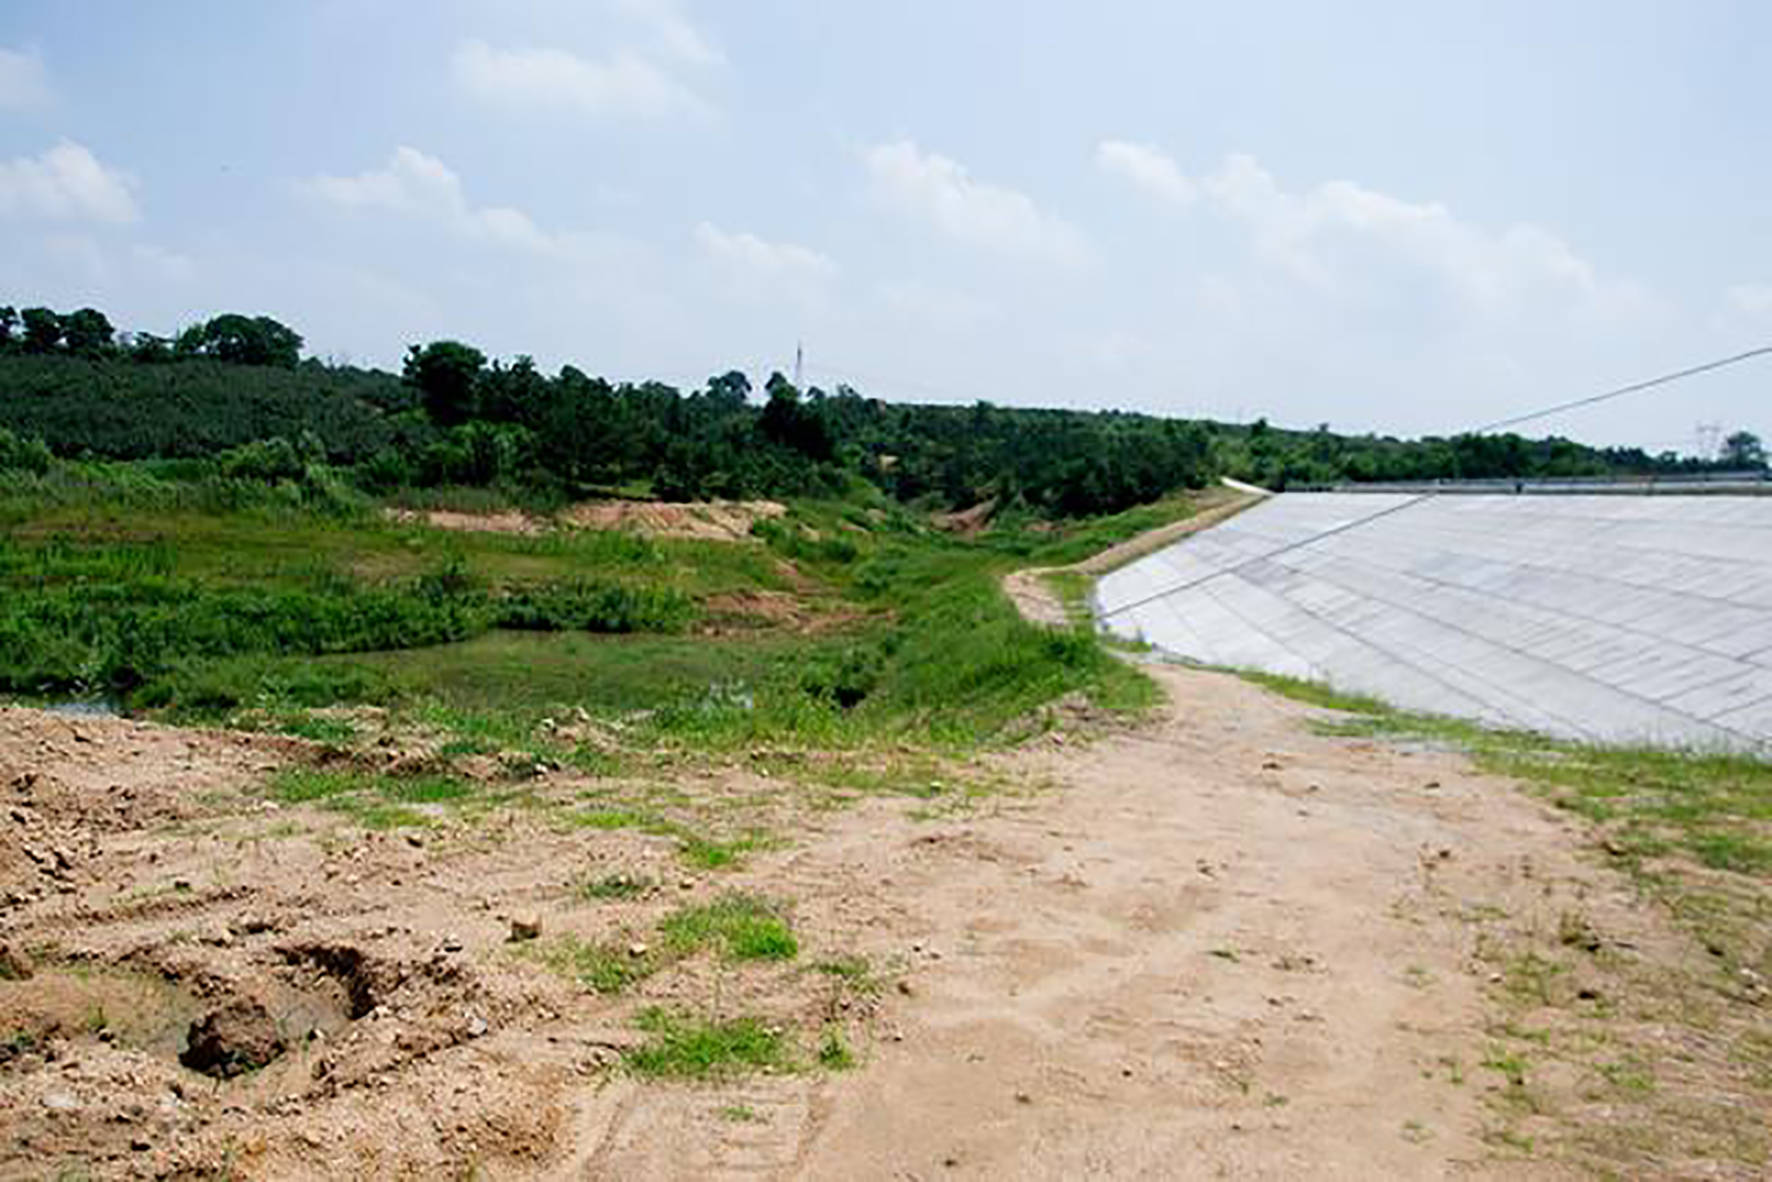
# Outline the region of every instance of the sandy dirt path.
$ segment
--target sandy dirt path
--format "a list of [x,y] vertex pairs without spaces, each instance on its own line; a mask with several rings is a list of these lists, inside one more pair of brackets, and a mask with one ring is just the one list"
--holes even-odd
[[1060,627],[1070,622],[1064,604],[1046,580],[1049,575],[1069,571],[1092,578],[1100,576],[1165,547],[1185,537],[1212,528],[1270,495],[1248,484],[1228,484],[1205,490],[1195,498],[1196,511],[1186,518],[1136,536],[1066,567],[1025,568],[1005,575],[1002,587],[1021,614],[1032,622]]
[[870,1061],[853,1075],[771,1083],[740,1093],[765,1119],[723,1126],[706,1094],[630,1091],[595,1104],[595,1144],[569,1162],[563,1177],[1395,1178],[1561,1176],[1551,1167],[1495,1157],[1487,1146],[1482,1057],[1486,968],[1473,958],[1472,909],[1530,906],[1540,887],[1517,872],[1523,860],[1544,878],[1582,873],[1563,823],[1499,781],[1474,777],[1460,758],[1310,734],[1311,711],[1222,674],[1155,668],[1171,702],[1156,725],[1089,746],[1016,757],[1022,777],[1058,785],[996,815],[918,824],[885,807],[851,812],[768,874],[772,888],[848,904],[859,942],[902,950],[907,975]]

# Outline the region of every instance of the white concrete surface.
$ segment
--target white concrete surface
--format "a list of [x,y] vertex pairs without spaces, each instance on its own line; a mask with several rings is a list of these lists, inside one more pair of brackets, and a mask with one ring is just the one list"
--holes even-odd
[[1497,495],[1305,493],[1281,495],[1101,579],[1095,603],[1105,629],[1195,661],[1313,678],[1408,707],[1587,740],[1735,748],[1772,747],[1772,496]]

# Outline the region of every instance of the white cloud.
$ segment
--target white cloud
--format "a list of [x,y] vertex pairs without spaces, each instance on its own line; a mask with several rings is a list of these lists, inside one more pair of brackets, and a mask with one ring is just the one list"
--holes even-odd
[[1327,290],[1347,290],[1369,280],[1385,266],[1401,266],[1435,280],[1467,307],[1492,313],[1524,306],[1530,297],[1548,297],[1567,305],[1637,305],[1642,296],[1631,284],[1602,282],[1592,266],[1554,234],[1523,223],[1495,232],[1459,219],[1444,204],[1411,202],[1347,181],[1330,181],[1303,192],[1288,192],[1250,155],[1234,155],[1200,184],[1215,208],[1244,225],[1260,259],[1306,283]]
[[195,275],[196,269],[194,262],[188,257],[173,251],[149,244],[137,244],[131,247],[131,258],[138,269],[153,280],[180,283],[188,281]]
[[458,175],[440,160],[406,145],[395,150],[387,166],[352,176],[320,176],[307,181],[303,187],[315,197],[341,208],[389,212],[430,222],[459,235],[541,254],[558,253],[567,247],[568,240],[544,233],[524,212],[508,207],[473,207],[467,199]]
[[1096,155],[1097,164],[1103,170],[1126,179],[1156,198],[1178,205],[1190,205],[1198,196],[1198,188],[1167,155],[1152,146],[1120,140],[1107,140],[1100,143]]
[[130,222],[138,217],[131,191],[135,181],[126,174],[106,167],[85,146],[65,140],[39,156],[0,161],[0,217],[8,216],[119,223]]
[[0,110],[29,108],[47,104],[52,96],[45,67],[38,53],[0,48]]
[[1772,284],[1762,283],[1748,283],[1731,286],[1725,295],[1731,310],[1750,317],[1763,318],[1772,318]]
[[974,333],[1003,319],[1003,312],[997,305],[969,293],[931,285],[920,281],[887,281],[877,286],[876,293],[881,303],[897,317],[927,329],[945,333]]
[[763,299],[783,295],[802,300],[818,300],[827,284],[837,274],[837,266],[829,257],[799,244],[771,242],[747,232],[727,232],[704,220],[695,227],[694,238],[706,257],[717,267],[732,293],[746,298]]
[[792,273],[819,275],[833,274],[837,268],[829,258],[809,248],[791,243],[772,243],[748,232],[728,233],[704,220],[695,229],[696,240],[711,257],[738,265],[764,275],[778,275]]
[[649,117],[705,113],[707,104],[684,84],[639,53],[624,49],[603,61],[591,61],[557,48],[498,49],[473,40],[462,43],[454,55],[454,72],[459,83],[476,97],[516,108],[554,109],[592,116],[634,116]]
[[978,181],[960,163],[937,154],[922,152],[913,141],[905,140],[875,146],[865,153],[865,163],[877,193],[889,203],[932,224],[953,239],[1009,256],[1074,265],[1090,257],[1084,238],[1070,223],[1042,211],[1030,197],[1018,191]]
[[691,64],[701,66],[716,65],[724,62],[724,55],[683,12],[676,0],[619,0],[619,6],[631,16],[649,28],[664,50],[673,56]]

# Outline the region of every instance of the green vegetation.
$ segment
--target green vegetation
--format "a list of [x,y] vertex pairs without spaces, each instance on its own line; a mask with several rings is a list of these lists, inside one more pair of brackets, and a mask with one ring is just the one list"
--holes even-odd
[[770,902],[755,896],[735,893],[726,895],[709,904],[683,908],[668,916],[660,925],[660,931],[668,946],[683,955],[707,947],[716,947],[728,961],[791,960],[798,954],[798,944],[787,922]]
[[[0,689],[25,694],[111,694],[131,708],[204,719],[256,711],[258,722],[329,742],[349,741],[349,724],[304,713],[336,704],[392,705],[421,720],[442,713],[495,719],[501,734],[461,736],[527,750],[539,720],[574,708],[612,719],[649,711],[629,732],[637,743],[722,751],[765,742],[842,747],[903,737],[961,746],[988,740],[1035,706],[1079,690],[1110,708],[1136,709],[1153,698],[1148,681],[1108,656],[1088,628],[1052,631],[1025,624],[998,591],[1001,573],[1075,548],[1076,531],[1005,527],[972,541],[940,533],[881,500],[804,502],[760,532],[762,544],[648,539],[620,533],[568,531],[529,536],[439,531],[390,521],[366,507],[344,510],[255,494],[234,505],[203,499],[189,483],[151,477],[140,491],[133,466],[59,466],[48,482],[0,489]],[[808,611],[845,617],[845,628],[804,633],[776,629],[704,637],[687,632],[708,597],[759,592],[795,597]],[[688,843],[686,857],[715,866],[745,852]],[[600,752],[563,753],[594,767]]]
[[544,500],[586,490],[645,486],[663,498],[838,495],[863,480],[897,501],[960,509],[991,501],[999,511],[1068,518],[1118,512],[1227,472],[1276,488],[1300,482],[1653,473],[1765,463],[1758,441],[1738,431],[1717,463],[1631,449],[1592,449],[1566,440],[1470,435],[1414,441],[1309,431],[1170,420],[1128,413],[887,404],[846,387],[800,391],[777,373],[759,391],[738,371],[717,375],[688,395],[658,382],[614,385],[567,365],[550,377],[525,356],[503,363],[462,342],[436,341],[410,348],[401,375],[300,360],[301,334],[269,318],[224,314],[171,336],[117,333],[104,313],[90,308],[64,314],[43,307],[0,311],[0,429],[43,442],[56,457],[192,461],[195,472],[311,488],[348,473],[338,484],[379,493],[464,485],[499,488]]
[[476,792],[471,782],[445,774],[398,776],[296,768],[283,770],[274,777],[270,786],[273,798],[285,803],[314,803],[344,815],[365,828],[384,829],[415,827],[431,824],[433,815],[422,806],[466,804]]
[[599,994],[614,995],[648,977],[660,967],[658,960],[632,943],[586,941],[572,934],[565,934],[525,949],[526,954],[534,956],[552,970]]
[[715,1020],[653,1008],[642,1013],[638,1025],[650,1038],[641,1046],[626,1053],[624,1061],[629,1070],[645,1077],[697,1080],[720,1078],[748,1071],[783,1071],[793,1067],[785,1035],[756,1017]]
[[827,1028],[820,1043],[817,1055],[819,1064],[829,1070],[847,1070],[856,1066],[856,1057],[845,1040],[841,1029],[835,1026]]
[[640,897],[652,890],[656,884],[647,876],[621,872],[583,881],[575,887],[575,895],[586,901],[624,900]]

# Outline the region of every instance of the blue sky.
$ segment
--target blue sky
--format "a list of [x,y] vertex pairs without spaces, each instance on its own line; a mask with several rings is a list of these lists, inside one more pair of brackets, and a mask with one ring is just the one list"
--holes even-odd
[[[716,370],[787,368],[804,339],[810,379],[902,399],[1109,407],[1403,433],[1450,431],[1772,341],[1772,158],[1764,152],[1772,10],[1753,3],[1096,3],[587,0],[573,2],[11,3],[0,14],[0,303],[97,304],[121,326],[166,331],[223,309],[270,313],[297,327],[319,355],[395,366],[407,343],[446,336],[611,376],[695,383]],[[1690,449],[1699,422],[1771,433],[1772,362],[1759,362],[1543,425],[1584,439]]]

